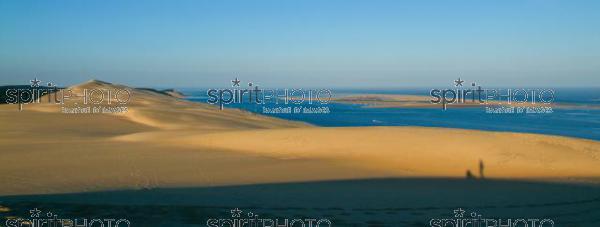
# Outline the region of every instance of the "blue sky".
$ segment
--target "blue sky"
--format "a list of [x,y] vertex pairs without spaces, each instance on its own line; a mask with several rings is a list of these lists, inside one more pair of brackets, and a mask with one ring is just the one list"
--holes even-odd
[[494,86],[600,86],[600,1],[555,1],[551,0],[517,1],[366,1],[352,0],[300,1],[285,0],[263,1],[18,1],[0,0],[0,84],[22,84],[35,77],[65,85],[81,82],[93,78],[138,86],[202,87],[226,85],[233,77],[257,82],[266,86],[377,87],[421,87],[447,85],[459,76],[464,79]]

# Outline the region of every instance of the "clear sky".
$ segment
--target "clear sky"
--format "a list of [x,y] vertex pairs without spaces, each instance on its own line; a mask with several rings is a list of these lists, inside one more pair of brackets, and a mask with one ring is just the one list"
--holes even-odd
[[421,87],[447,85],[458,77],[471,81],[498,86],[600,86],[600,1],[548,0],[525,1],[521,0],[423,1],[333,0],[297,1],[291,0],[215,1],[123,1],[87,1],[68,0],[48,1],[0,0],[0,84],[22,84],[35,77],[65,85],[82,82],[92,78],[138,86],[200,87],[226,85],[236,76],[243,80],[251,80],[268,86],[373,87]]

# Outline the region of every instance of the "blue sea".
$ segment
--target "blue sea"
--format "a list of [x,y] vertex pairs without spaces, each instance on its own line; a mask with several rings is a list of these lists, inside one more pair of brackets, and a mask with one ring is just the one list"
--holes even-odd
[[[519,132],[558,135],[596,140],[600,140],[600,108],[553,108],[553,113],[535,113],[531,114],[521,113],[497,114],[486,113],[484,108],[452,108],[445,110],[438,108],[366,108],[362,105],[353,104],[330,103],[326,105],[331,111],[327,114],[306,114],[300,113],[280,114],[265,114],[275,117],[292,120],[307,122],[318,126],[331,127],[364,126],[410,126],[441,127],[498,131]],[[555,103],[570,103],[588,105],[600,105],[600,88],[564,88],[555,90]],[[429,95],[429,89],[332,89],[333,95],[346,94],[396,94]],[[259,105],[252,103],[227,104],[225,108],[238,108],[257,113],[263,114],[263,107],[286,107],[282,104],[273,104]],[[197,89],[181,89],[182,92],[188,96],[188,100],[198,102],[207,103],[207,89]],[[305,103],[299,106],[310,107],[323,107],[316,104],[310,105]],[[292,103],[287,106],[297,106]]]

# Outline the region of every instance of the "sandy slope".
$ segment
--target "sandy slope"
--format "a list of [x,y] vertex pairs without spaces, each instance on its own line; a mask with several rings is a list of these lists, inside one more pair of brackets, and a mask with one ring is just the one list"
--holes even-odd
[[216,133],[200,137],[192,135],[176,139],[181,144],[186,144],[214,149],[219,149],[256,154],[287,160],[318,159],[349,164],[359,167],[384,171],[391,175],[410,176],[462,176],[467,169],[477,173],[480,158],[484,163],[484,170],[487,176],[507,178],[516,177],[589,177],[600,176],[600,146],[598,142],[553,136],[511,133],[487,132],[467,130],[436,128],[404,127],[347,127],[345,128],[311,128],[260,130],[237,132]]
[[[462,177],[467,169],[477,172],[478,159],[484,160],[486,174],[491,177],[526,178],[600,177],[600,142],[552,136],[510,133],[497,133],[468,130],[404,127],[343,128],[320,128],[301,123],[281,120],[232,109],[221,110],[206,104],[192,103],[150,91],[132,89],[132,100],[128,105],[129,111],[124,114],[64,114],[59,112],[60,106],[53,104],[27,104],[24,111],[18,112],[15,105],[0,105],[0,121],[2,125],[0,132],[0,195],[89,191],[113,189],[250,184],[257,183],[400,176],[443,176]],[[94,81],[71,87],[75,91],[87,88],[126,88],[122,86]]]

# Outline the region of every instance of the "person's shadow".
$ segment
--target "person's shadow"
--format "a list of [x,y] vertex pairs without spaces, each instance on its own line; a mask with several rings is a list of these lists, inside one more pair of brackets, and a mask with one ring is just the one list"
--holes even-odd
[[479,169],[480,179],[484,179],[485,178],[484,173],[484,164],[482,160],[480,158],[479,163]]
[[468,179],[474,179],[474,177],[471,171],[469,170],[467,170],[466,173],[466,179],[470,180]]
[[[479,179],[483,180],[484,179],[485,179],[484,171],[484,167],[485,167],[483,162],[480,158],[479,163]],[[471,171],[472,170],[467,169],[466,174],[466,179],[472,179],[476,178]]]

